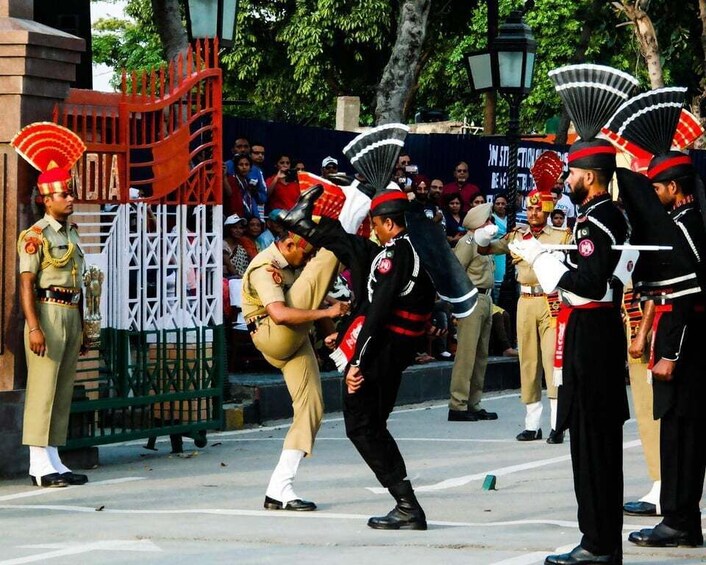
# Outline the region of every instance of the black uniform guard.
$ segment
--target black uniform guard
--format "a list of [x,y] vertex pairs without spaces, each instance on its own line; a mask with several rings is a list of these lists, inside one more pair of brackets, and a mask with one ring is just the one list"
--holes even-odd
[[[631,533],[628,540],[641,546],[666,547],[681,545],[696,546],[703,544],[699,503],[702,495],[706,465],[706,449],[703,442],[704,417],[703,400],[706,396],[706,358],[701,351],[706,338],[706,316],[704,312],[704,257],[706,253],[706,232],[702,214],[694,196],[704,189],[687,155],[671,153],[672,167],[649,179],[628,171],[620,171],[621,192],[631,204],[637,198],[655,204],[658,199],[676,228],[676,236],[659,242],[672,244],[671,262],[652,254],[641,257],[640,262],[649,262],[640,272],[660,276],[657,280],[640,281],[642,299],[654,299],[656,315],[653,324],[653,340],[649,366],[652,374],[655,419],[660,419],[660,461],[662,481],[660,504],[664,518],[658,526]],[[642,206],[628,206],[631,219],[647,228],[659,219],[643,211],[655,209],[641,201]],[[664,155],[656,157],[648,170],[657,170],[653,163],[665,162]],[[651,181],[657,192],[649,191]],[[664,238],[672,235],[665,229]]]
[[[435,293],[433,285],[404,229],[404,211],[409,207],[406,195],[398,190],[387,190],[374,198],[371,207],[374,228],[384,246],[379,246],[367,239],[345,233],[337,221],[322,216],[318,226],[303,230],[301,225],[287,225],[291,231],[300,231],[313,245],[325,247],[334,253],[340,261],[351,269],[355,297],[349,326],[339,339],[339,348],[345,351],[350,361],[346,374],[348,387],[344,401],[344,416],[347,435],[383,486],[389,490],[398,504],[387,516],[370,518],[368,526],[378,529],[426,529],[426,517],[414,494],[403,458],[394,439],[387,428],[387,420],[395,404],[402,373],[414,361],[414,342],[424,335],[431,316]],[[380,224],[387,224],[387,231],[381,232]]]
[[609,142],[595,137],[624,100],[628,99],[638,84],[634,78],[614,69],[596,65],[574,65],[551,71],[550,75],[581,138],[570,148],[568,160],[571,199],[580,206],[573,234],[578,249],[570,254],[568,268],[543,249],[536,240],[520,246],[520,256],[529,261],[546,293],[559,288],[562,301],[557,327],[557,342],[555,354],[555,384],[560,385],[558,393],[557,431],[570,430],[570,444],[579,527],[583,535],[580,545],[568,553],[548,556],[544,563],[551,565],[573,565],[581,563],[622,564],[622,530],[623,464],[622,427],[629,414],[625,385],[627,377],[626,360],[627,345],[621,318],[622,284],[617,277],[621,254],[610,247],[625,243],[628,231],[626,219],[613,203],[606,189],[616,167],[616,151]]

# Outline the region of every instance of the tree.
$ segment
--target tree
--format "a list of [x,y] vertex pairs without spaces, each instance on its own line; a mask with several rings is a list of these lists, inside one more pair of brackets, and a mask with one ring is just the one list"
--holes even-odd
[[377,124],[396,122],[404,121],[406,109],[419,75],[422,49],[424,42],[431,0],[405,0],[400,9],[396,40],[377,89],[375,114]]
[[651,88],[656,89],[664,86],[664,82],[661,55],[654,26],[647,11],[651,0],[622,0],[618,2],[613,2],[616,11],[623,14],[628,19],[634,30],[641,52],[647,65]]

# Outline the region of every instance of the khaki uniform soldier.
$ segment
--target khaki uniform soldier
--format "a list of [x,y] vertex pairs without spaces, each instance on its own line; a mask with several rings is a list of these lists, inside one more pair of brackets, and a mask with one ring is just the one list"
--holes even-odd
[[463,226],[470,231],[455,245],[454,252],[478,291],[477,303],[471,315],[458,320],[457,350],[451,378],[448,420],[453,421],[497,420],[497,413],[487,411],[480,406],[484,384],[492,319],[492,302],[490,294],[493,288],[494,276],[494,263],[492,257],[480,254],[476,243],[473,238],[474,231],[489,224],[493,204],[487,203],[472,208],[465,216]]
[[[30,448],[30,474],[33,483],[45,487],[63,487],[69,484],[84,484],[88,480],[85,475],[75,474],[61,462],[56,446],[65,446],[77,361],[83,343],[81,282],[84,269],[84,260],[76,227],[66,222],[73,210],[74,194],[72,190],[69,170],[86,149],[75,134],[63,127],[48,123],[38,123],[25,127],[11,142],[20,154],[43,173],[38,178],[38,188],[46,213],[44,217],[20,235],[18,242],[20,281],[20,301],[26,321],[24,335],[28,374],[23,433],[23,443]],[[51,142],[56,139],[64,142],[54,147]],[[36,142],[44,138],[45,144]]]
[[[316,509],[316,505],[297,496],[292,485],[302,458],[312,453],[316,434],[322,420],[324,409],[318,363],[308,335],[315,321],[325,318],[334,318],[348,312],[348,303],[338,302],[328,308],[320,308],[340,265],[331,251],[321,249],[309,260],[313,252],[312,246],[299,236],[291,233],[286,237],[273,243],[254,258],[243,276],[242,295],[242,309],[254,343],[270,364],[281,370],[292,400],[293,422],[287,434],[279,462],[272,475],[266,493],[264,508],[276,510],[309,511]],[[303,194],[299,202],[282,219],[295,224],[300,220],[311,217],[310,208],[321,193],[321,187],[316,186]],[[359,221],[350,230],[357,230]],[[366,209],[370,201],[367,197]]]
[[[551,408],[551,432],[547,443],[563,443],[563,432],[556,432],[557,389],[553,381],[556,318],[559,302],[557,293],[548,296],[541,287],[530,264],[513,254],[517,280],[520,286],[520,294],[517,307],[517,334],[520,366],[521,388],[521,400],[526,405],[525,428],[517,437],[517,441],[529,441],[542,439],[542,432],[540,426],[542,411],[542,374],[544,374]],[[529,227],[515,229],[500,240],[490,241],[489,246],[480,247],[480,253],[509,254],[509,243],[533,236],[543,244],[568,244],[571,240],[571,231],[550,227],[546,223],[548,213],[543,211],[539,192],[535,190],[528,195],[527,212]],[[475,236],[477,242],[486,243],[489,238],[479,229]]]

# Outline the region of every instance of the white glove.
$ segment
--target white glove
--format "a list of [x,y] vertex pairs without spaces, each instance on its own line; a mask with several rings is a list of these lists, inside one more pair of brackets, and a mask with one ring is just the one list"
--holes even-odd
[[477,245],[481,247],[488,247],[492,239],[498,232],[498,227],[494,224],[490,224],[479,228],[474,231],[473,238]]
[[558,250],[550,251],[550,255],[562,263],[564,263],[566,259],[566,254],[562,251]]
[[515,239],[507,245],[511,252],[525,260],[532,266],[539,255],[546,252],[546,250],[536,238],[532,237],[527,237],[529,238]]

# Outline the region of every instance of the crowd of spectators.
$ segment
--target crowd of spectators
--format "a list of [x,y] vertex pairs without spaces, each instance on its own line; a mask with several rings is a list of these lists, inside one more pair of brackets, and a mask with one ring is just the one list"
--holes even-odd
[[[224,205],[225,211],[223,257],[224,278],[241,278],[252,258],[281,235],[280,229],[272,219],[278,210],[289,210],[297,201],[300,191],[297,173],[306,170],[305,164],[288,153],[278,154],[268,168],[265,145],[238,137],[232,147],[233,157],[224,163]],[[410,154],[403,151],[399,156],[392,179],[408,197],[421,205],[427,217],[443,231],[450,247],[454,248],[467,232],[464,219],[469,210],[488,201],[493,203],[492,221],[498,228],[497,238],[503,237],[507,232],[507,211],[509,203],[506,194],[491,195],[470,181],[471,171],[467,162],[459,161],[449,173],[451,179],[429,178],[414,163]],[[436,359],[445,360],[453,359],[455,340],[454,324],[448,305],[439,300],[434,316],[434,324],[438,335],[430,336],[420,347],[416,362],[425,363]],[[515,337],[510,316],[501,308],[495,305],[490,349],[494,354],[516,356]],[[575,208],[563,191],[563,182],[559,182],[554,191],[555,209],[549,220],[554,227],[572,226],[575,218]],[[505,257],[498,257],[495,261],[493,299],[497,303],[498,291],[505,277],[506,263]],[[322,158],[319,174],[325,178],[340,174],[338,160],[328,154]]]

